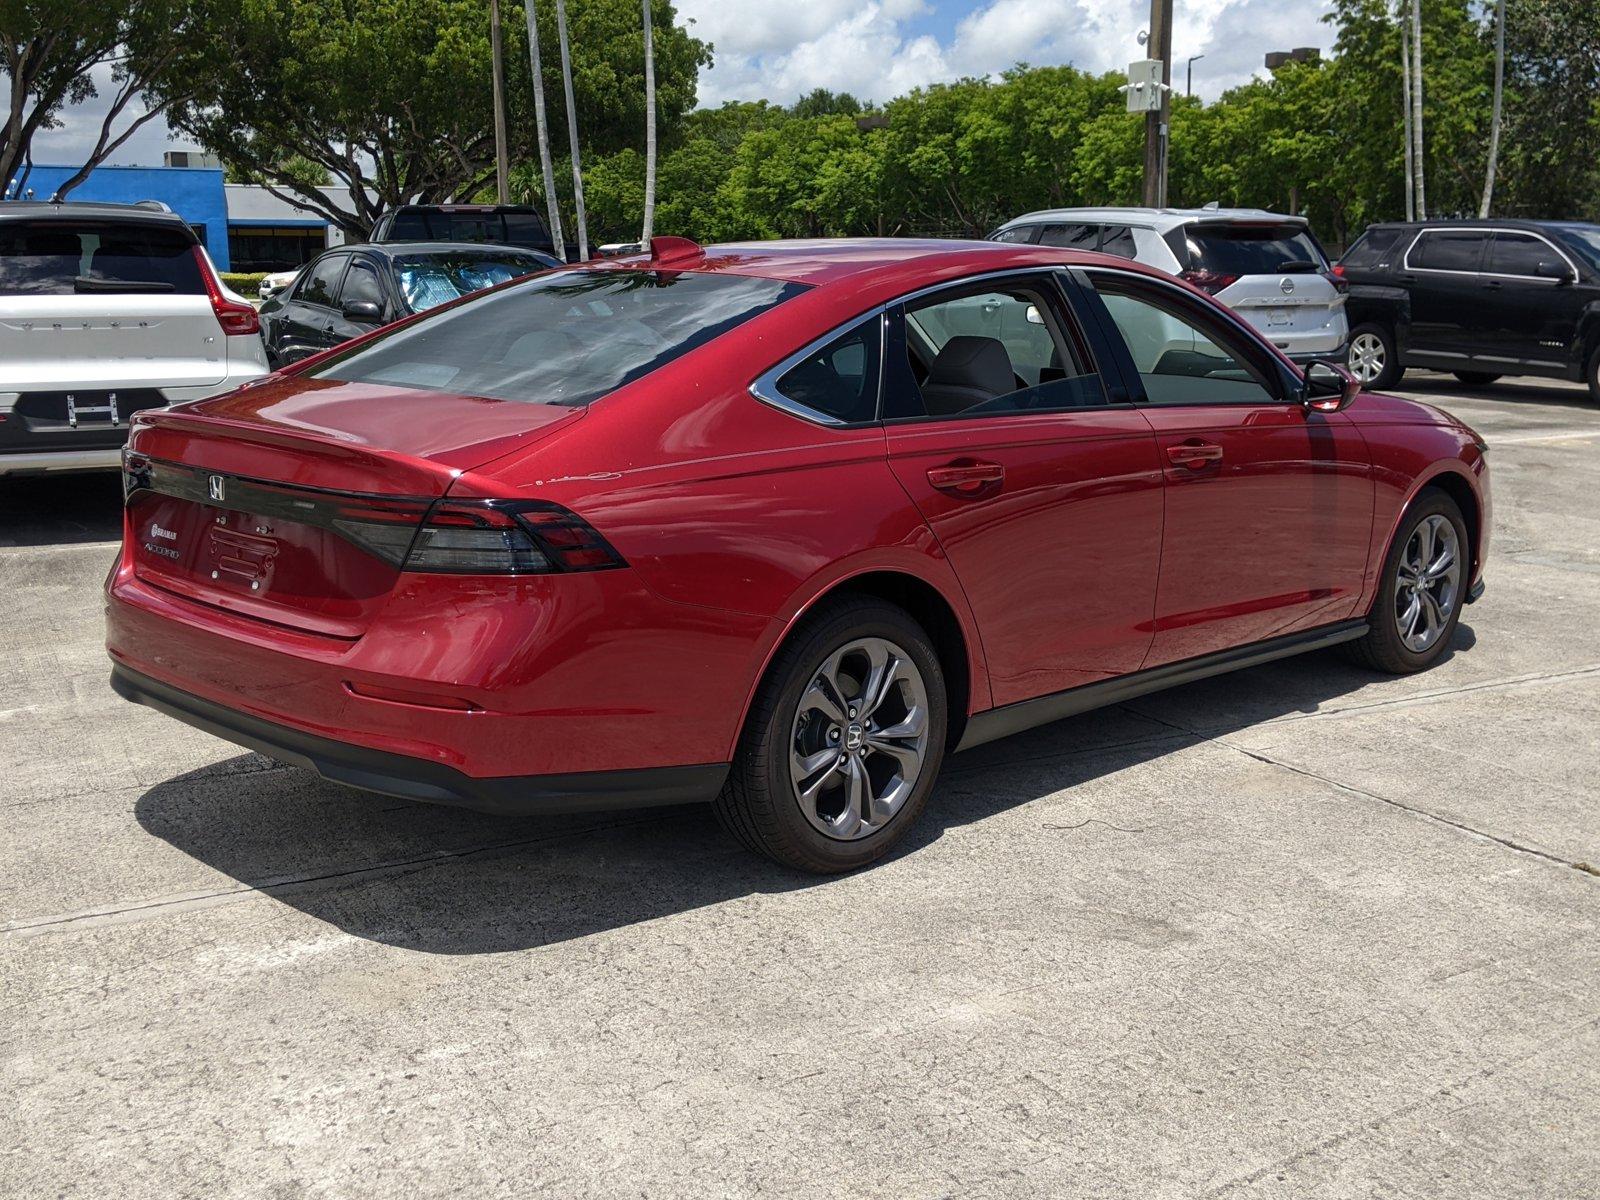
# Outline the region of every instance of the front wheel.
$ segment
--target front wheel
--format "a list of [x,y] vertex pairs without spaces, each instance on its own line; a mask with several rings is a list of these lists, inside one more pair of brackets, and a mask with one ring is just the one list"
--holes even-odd
[[1465,521],[1455,501],[1444,492],[1425,489],[1402,518],[1384,564],[1380,590],[1369,616],[1369,631],[1362,639],[1346,644],[1349,655],[1362,664],[1391,674],[1410,674],[1430,668],[1444,653],[1458,624],[1469,581],[1471,558]]
[[864,866],[883,856],[914,822],[925,805],[942,762],[948,721],[946,689],[940,662],[924,630],[903,609],[869,597],[848,597],[830,602],[806,619],[778,654],[760,688],[745,725],[727,783],[714,804],[719,820],[744,845],[789,866],[818,873],[836,873]]
[[1403,372],[1393,334],[1390,330],[1375,323],[1366,323],[1357,327],[1352,333],[1348,358],[1348,368],[1365,388],[1389,388],[1398,382]]

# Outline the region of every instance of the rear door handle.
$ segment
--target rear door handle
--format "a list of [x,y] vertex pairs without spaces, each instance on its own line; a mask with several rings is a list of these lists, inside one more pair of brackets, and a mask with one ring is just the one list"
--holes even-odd
[[951,495],[966,498],[986,496],[1000,489],[1004,479],[1004,469],[1001,464],[983,461],[959,460],[947,465],[929,468],[927,474],[928,481],[934,488]]
[[1496,280],[1487,280],[1482,283],[1482,286],[1487,289],[1499,289],[1503,286],[1501,282]]
[[1200,470],[1210,463],[1222,461],[1224,454],[1223,448],[1219,445],[1193,440],[1178,444],[1166,447],[1167,455],[1170,461],[1193,470]]

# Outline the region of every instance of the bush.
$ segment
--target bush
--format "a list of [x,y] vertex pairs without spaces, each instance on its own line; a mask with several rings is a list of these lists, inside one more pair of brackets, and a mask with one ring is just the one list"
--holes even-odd
[[248,298],[258,298],[260,286],[268,272],[252,273],[220,272],[220,278],[225,286]]

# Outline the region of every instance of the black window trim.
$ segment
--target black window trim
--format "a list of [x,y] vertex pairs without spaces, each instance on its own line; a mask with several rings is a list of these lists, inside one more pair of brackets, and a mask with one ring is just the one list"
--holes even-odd
[[[1213,308],[1203,305],[1185,290],[1164,280],[1140,273],[1096,265],[1080,268],[1090,281],[1090,289],[1101,304],[1105,320],[1112,324],[1108,334],[1117,340],[1131,365],[1131,353],[1093,284],[1094,276],[1108,276],[1170,296],[1177,307],[1195,315],[1203,326],[1206,321],[1217,321],[1235,336],[1229,340],[1241,343],[1247,359],[1253,359],[1255,365],[1275,393],[1266,403],[1300,407],[1302,403],[1297,390],[1298,379],[1291,379],[1284,363],[1263,344],[1260,333],[1237,316],[1232,309],[1219,306]],[[1188,407],[1259,406],[1263,400],[1197,400],[1190,404],[1155,404],[1145,393],[1142,381],[1136,371],[1128,383],[1128,390],[1135,407],[1172,409]]]

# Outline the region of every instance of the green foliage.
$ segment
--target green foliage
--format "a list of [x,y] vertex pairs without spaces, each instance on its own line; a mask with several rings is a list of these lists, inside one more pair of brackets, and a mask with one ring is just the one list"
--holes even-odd
[[268,273],[264,272],[258,273],[220,272],[219,276],[225,286],[248,298],[258,298],[259,290]]

